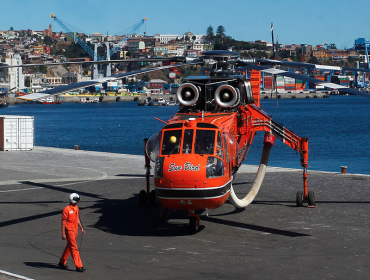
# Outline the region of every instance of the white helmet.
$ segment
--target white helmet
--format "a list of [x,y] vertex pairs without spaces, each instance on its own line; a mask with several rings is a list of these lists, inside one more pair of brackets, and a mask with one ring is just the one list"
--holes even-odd
[[75,204],[76,204],[80,201],[80,197],[79,194],[75,193],[71,193],[69,197],[70,203]]

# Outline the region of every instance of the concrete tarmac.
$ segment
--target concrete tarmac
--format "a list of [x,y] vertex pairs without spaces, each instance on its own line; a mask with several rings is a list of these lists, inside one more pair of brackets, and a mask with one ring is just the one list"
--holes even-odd
[[[10,151],[1,153],[0,172],[0,279],[213,279],[370,279],[370,258],[369,254],[370,234],[370,176],[309,171],[308,180],[310,190],[315,191],[317,208],[296,208],[295,203],[295,193],[302,188],[302,170],[268,168],[262,187],[255,201],[244,210],[237,210],[229,203],[209,213],[201,213],[201,228],[195,235],[188,235],[188,217],[180,211],[170,213],[169,219],[160,219],[160,206],[139,206],[138,192],[146,186],[145,179],[144,158],[140,156],[81,151],[54,148],[36,147],[34,151]],[[71,192],[78,192],[81,196],[80,213],[86,232],[84,236],[79,235],[78,240],[83,265],[87,270],[83,273],[76,272],[71,257],[68,262],[69,270],[61,270],[56,266],[67,242],[61,239],[61,214]],[[245,195],[253,182],[256,166],[243,166],[233,184],[238,194]]]

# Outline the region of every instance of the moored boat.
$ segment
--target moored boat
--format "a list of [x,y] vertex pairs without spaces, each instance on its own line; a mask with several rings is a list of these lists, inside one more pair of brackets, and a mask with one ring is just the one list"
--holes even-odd
[[9,106],[8,105],[5,101],[1,100],[0,101],[0,108],[4,108]]
[[45,99],[41,99],[41,100],[37,102],[45,105],[54,104],[60,104],[63,102],[59,100],[60,101],[54,100],[54,98],[53,97],[49,97]]

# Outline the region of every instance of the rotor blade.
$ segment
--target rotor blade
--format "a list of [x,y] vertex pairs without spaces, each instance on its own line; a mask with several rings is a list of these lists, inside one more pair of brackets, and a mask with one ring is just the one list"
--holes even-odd
[[195,62],[185,63],[159,67],[147,69],[140,70],[132,72],[106,77],[96,79],[79,83],[67,85],[68,86],[58,87],[37,93],[34,93],[18,97],[16,98],[29,101],[33,100],[37,100],[48,96],[57,95],[62,93],[71,91],[92,86],[98,84],[104,83],[121,79],[126,77],[135,76],[133,75],[143,74],[155,71],[160,70],[177,67],[200,64],[204,62],[197,61]]
[[294,73],[284,70],[279,69],[271,68],[267,66],[262,66],[250,64],[248,65],[243,66],[250,69],[252,69],[257,70],[265,73],[269,73],[275,75],[279,75],[289,77],[296,79],[305,81],[319,85],[325,86],[325,87],[334,89],[352,94],[357,95],[363,96],[367,98],[370,98],[370,94],[368,93],[363,92],[350,88],[333,83],[327,82],[317,79]]
[[325,70],[347,71],[360,72],[365,72],[370,73],[369,69],[356,68],[344,67],[334,66],[324,65],[305,63],[300,62],[284,61],[265,59],[257,59],[257,63],[258,62],[264,65],[278,65],[294,67],[300,68],[299,67],[310,69]]
[[343,67],[341,68],[345,71],[360,72],[365,72],[370,73],[370,70],[368,69],[356,68],[344,67]]
[[5,65],[1,63],[0,64],[0,69],[9,68],[25,67],[42,66],[66,65],[71,64],[99,64],[120,63],[141,62],[158,62],[162,61],[179,62],[185,62],[187,58],[183,57],[171,57],[167,58],[141,58],[125,60],[111,60],[89,61],[81,61],[67,62],[45,63],[28,64],[14,65]]

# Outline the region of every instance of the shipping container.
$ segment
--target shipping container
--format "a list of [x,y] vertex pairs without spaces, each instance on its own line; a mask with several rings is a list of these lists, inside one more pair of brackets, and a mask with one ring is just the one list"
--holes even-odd
[[295,86],[296,90],[301,90],[305,89],[305,85],[307,84],[303,83],[296,83]]
[[20,116],[4,115],[0,115],[0,151],[23,150],[34,150],[34,116]]

